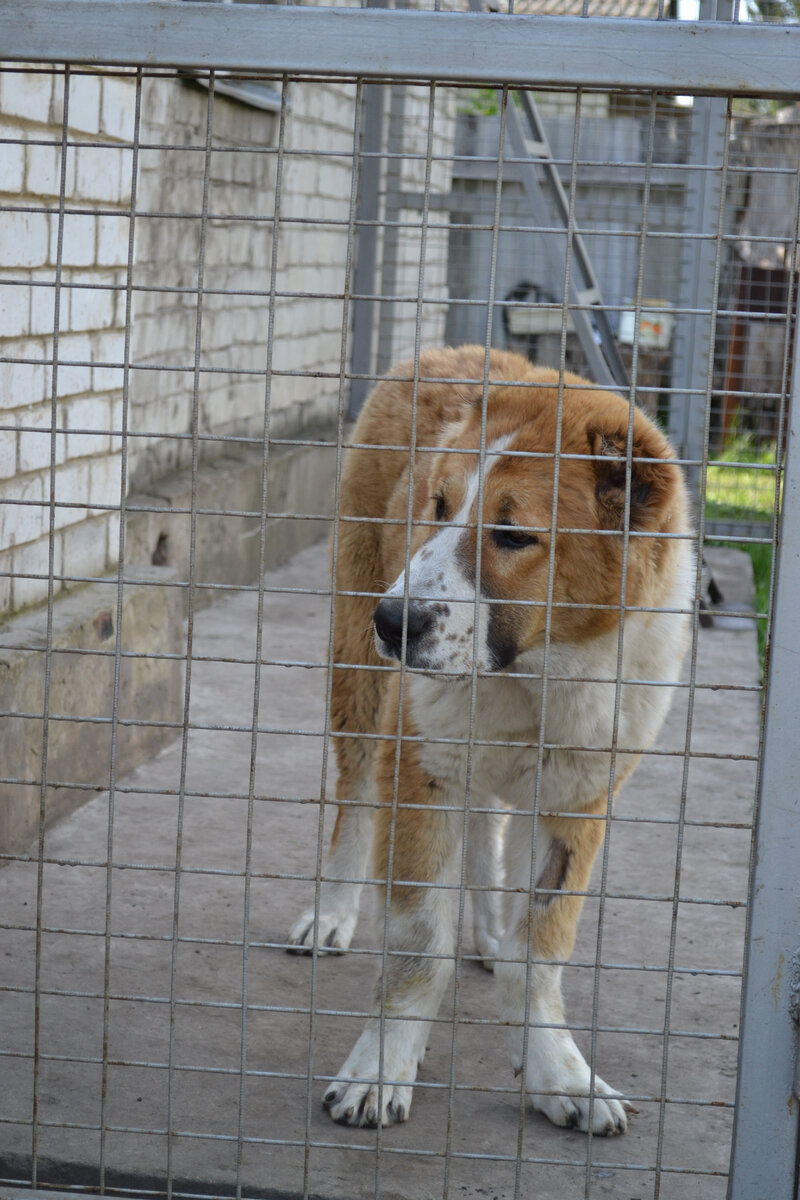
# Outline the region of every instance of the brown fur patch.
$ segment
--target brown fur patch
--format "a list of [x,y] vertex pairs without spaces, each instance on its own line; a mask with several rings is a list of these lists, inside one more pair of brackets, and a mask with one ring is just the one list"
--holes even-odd
[[[570,861],[570,851],[564,843],[556,839],[550,845],[535,887],[538,903],[545,907],[549,905],[555,897],[552,893],[561,889],[564,885]],[[540,889],[543,889],[543,894],[538,894]]]

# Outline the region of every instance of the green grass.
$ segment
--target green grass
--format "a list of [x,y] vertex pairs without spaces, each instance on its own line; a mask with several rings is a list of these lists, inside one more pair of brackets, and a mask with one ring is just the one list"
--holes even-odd
[[[748,437],[739,437],[708,465],[706,487],[706,519],[728,519],[771,522],[775,504],[775,474],[776,452],[774,443],[757,449]],[[729,465],[734,463],[751,465]]]
[[[764,523],[765,536],[771,536],[775,502],[775,470],[758,469],[756,463],[775,467],[776,451],[774,444],[758,449],[744,436],[731,444],[708,466],[705,509],[707,520],[722,519]],[[773,548],[771,544],[732,542],[710,542],[745,551],[752,560],[755,588],[755,608],[760,614],[768,611]],[[757,620],[759,658],[763,678],[767,620]],[[727,466],[728,463],[755,464],[751,466]]]

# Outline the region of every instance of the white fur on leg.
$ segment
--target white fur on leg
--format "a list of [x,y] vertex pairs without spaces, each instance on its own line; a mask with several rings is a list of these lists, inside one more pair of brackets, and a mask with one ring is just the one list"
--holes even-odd
[[504,858],[504,833],[508,818],[504,812],[493,813],[477,813],[470,816],[468,837],[467,876],[468,885],[472,890],[474,946],[486,970],[493,970],[503,935],[503,895],[501,890],[505,883]]
[[[578,1128],[585,1132],[589,1130],[592,1077],[589,1067],[567,1029],[530,1028],[529,1035],[526,1087],[534,1108],[543,1113],[556,1125]],[[591,1128],[594,1133],[602,1136],[626,1132],[627,1116],[619,1093],[610,1087],[596,1074],[593,1081],[593,1099],[591,1103]]]
[[[413,1084],[424,1055],[432,1018],[436,1015],[453,968],[452,912],[449,896],[441,891],[423,893],[412,910],[392,908],[389,923],[389,946],[408,952],[387,958],[385,969],[385,1011],[382,1072],[380,1026],[378,1019],[369,1020],[334,1082],[325,1090],[324,1105],[334,1120],[344,1124],[368,1126],[386,1125],[406,1120],[410,1112]],[[425,959],[418,956],[418,951],[426,951]]]
[[340,1076],[326,1091],[324,1103],[332,1118],[339,1123],[370,1127],[385,1126],[408,1119],[417,1070],[424,1057],[429,1021],[387,1020],[384,1026],[383,1072],[379,1077],[380,1057],[380,1024],[376,1019],[369,1022],[340,1071]]
[[[565,1027],[560,985],[561,967],[536,965],[531,972],[531,993],[525,1086],[534,1107],[557,1125],[577,1128],[588,1133],[591,1113],[591,1127],[594,1134],[602,1136],[625,1132],[627,1125],[625,1108],[618,1092],[611,1088],[596,1074],[593,1078],[590,1069],[569,1031]],[[522,1067],[525,967],[518,963],[502,963],[495,969],[501,986],[507,1018],[520,1024],[510,1032],[512,1066],[517,1074]]]
[[345,819],[340,822],[338,841],[329,854],[324,870],[329,879],[321,884],[318,919],[313,906],[304,911],[292,927],[288,937],[292,953],[310,953],[314,945],[322,952],[342,953],[349,947],[357,924],[362,882],[342,882],[366,879],[372,845],[374,812],[371,808],[354,805],[345,809]]

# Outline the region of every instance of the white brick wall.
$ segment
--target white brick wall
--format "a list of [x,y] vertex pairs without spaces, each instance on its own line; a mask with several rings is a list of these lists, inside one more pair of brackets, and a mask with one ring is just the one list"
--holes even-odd
[[[0,146],[0,359],[0,414],[0,570],[16,574],[8,587],[0,582],[0,613],[45,598],[48,581],[18,577],[48,571],[53,335],[57,272],[60,267],[56,434],[56,501],[54,553],[57,574],[83,577],[112,569],[118,549],[121,466],[121,419],[135,84],[127,73],[73,72],[70,85],[65,188],[66,212],[59,221],[64,100],[63,78],[57,73],[0,71],[0,138],[11,139]],[[128,487],[147,488],[165,471],[189,465],[191,417],[204,156],[207,92],[165,75],[143,80],[140,139],[154,149],[140,149],[133,263],[128,426],[137,436],[128,443]],[[285,146],[272,366],[273,429],[335,414],[339,381],[315,376],[339,371],[352,162],[355,87],[347,83],[291,84]],[[214,103],[214,148],[209,167],[209,214],[206,230],[199,414],[202,433],[259,435],[263,426],[278,117],[218,96]],[[445,296],[446,232],[429,233],[425,292]],[[411,231],[398,244],[398,287],[415,296],[419,234]],[[409,96],[404,147],[423,151],[427,93]],[[442,90],[438,96],[436,153],[447,153],[455,106]],[[414,308],[397,306],[394,355],[413,344]],[[445,309],[432,306],[422,322],[426,342],[442,339]],[[436,162],[431,183],[435,191],[449,188],[449,165]],[[425,164],[409,164],[403,185],[420,189]],[[25,206],[30,212],[1,211],[3,204]],[[32,504],[2,504],[5,498],[34,500]],[[204,442],[203,454],[225,448]]]
[[[50,477],[52,450],[55,443],[55,498],[59,505],[53,513],[55,573],[82,576],[106,571],[114,562],[109,555],[109,515],[90,516],[86,507],[93,495],[108,497],[114,478],[119,478],[119,442],[112,446],[108,431],[121,385],[120,376],[92,364],[120,357],[123,335],[117,286],[127,259],[128,219],[96,214],[97,207],[124,209],[129,197],[130,149],[107,145],[121,119],[114,106],[115,92],[110,87],[102,127],[101,117],[104,81],[97,73],[73,74],[70,85],[68,141],[98,141],[98,147],[67,145],[64,176],[66,206],[87,211],[65,213],[61,235],[56,428],[54,439],[52,419],[52,361],[59,237],[58,199],[62,182],[63,78],[57,74],[9,71],[0,73],[0,136],[10,139],[0,153],[0,204],[26,206],[29,212],[0,212],[0,356],[8,360],[0,365],[0,499],[33,500],[34,504],[0,504],[0,570],[13,572],[9,588],[0,590],[0,612],[40,601],[47,596],[47,580],[24,578],[30,574],[47,574],[50,550]],[[85,531],[79,539],[72,535],[78,525]],[[130,83],[120,83],[130,96]]]

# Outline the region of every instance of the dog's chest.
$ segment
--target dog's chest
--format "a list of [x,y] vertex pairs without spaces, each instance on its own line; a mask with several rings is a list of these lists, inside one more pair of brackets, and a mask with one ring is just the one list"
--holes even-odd
[[419,755],[422,767],[442,783],[463,790],[468,774],[473,787],[482,793],[506,793],[535,768],[540,714],[536,698],[513,679],[477,680],[474,699],[469,681],[447,684],[421,676],[409,678],[408,697],[418,729],[425,740],[420,744]]

